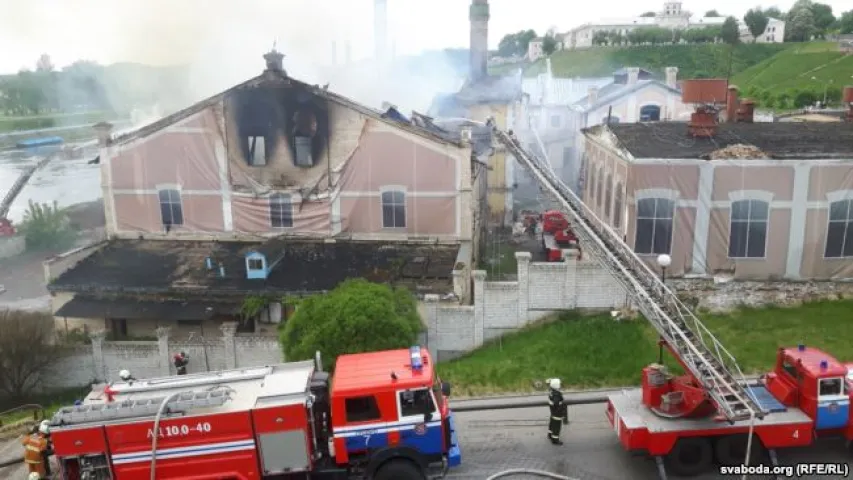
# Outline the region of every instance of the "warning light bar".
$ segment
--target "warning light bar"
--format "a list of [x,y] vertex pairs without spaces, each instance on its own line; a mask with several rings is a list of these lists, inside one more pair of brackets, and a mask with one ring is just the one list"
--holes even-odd
[[420,370],[423,365],[422,358],[419,346],[414,346],[409,349],[410,353],[411,365],[414,370]]

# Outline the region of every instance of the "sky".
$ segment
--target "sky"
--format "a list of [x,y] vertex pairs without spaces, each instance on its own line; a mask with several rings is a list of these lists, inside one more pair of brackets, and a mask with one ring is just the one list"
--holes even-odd
[[[127,61],[158,65],[171,64],[215,63],[224,68],[241,63],[248,54],[257,65],[257,52],[268,50],[276,40],[278,49],[299,64],[331,64],[334,49],[340,62],[345,58],[348,43],[352,60],[370,57],[373,51],[373,0],[0,0],[0,46],[0,73],[13,73],[24,67],[32,68],[40,54],[47,53],[59,68],[81,59],[92,60],[102,64]],[[596,2],[557,0],[491,0],[490,45],[494,49],[504,34],[529,28],[541,33],[554,26],[560,32],[587,22],[619,16],[631,16],[662,8],[661,0],[608,0]],[[413,54],[425,50],[468,46],[468,0],[388,0],[388,29],[395,54]],[[741,17],[752,4],[740,0],[715,0],[710,3],[687,0],[683,8],[700,14],[709,9]],[[838,14],[843,7],[851,8],[850,0],[824,0]],[[788,10],[795,0],[780,0],[760,5]]]

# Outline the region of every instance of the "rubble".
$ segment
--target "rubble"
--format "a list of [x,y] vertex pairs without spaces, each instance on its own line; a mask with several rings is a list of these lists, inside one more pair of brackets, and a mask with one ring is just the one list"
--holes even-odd
[[712,160],[723,159],[770,159],[771,157],[766,153],[753,145],[743,144],[733,144],[714,151],[707,155]]

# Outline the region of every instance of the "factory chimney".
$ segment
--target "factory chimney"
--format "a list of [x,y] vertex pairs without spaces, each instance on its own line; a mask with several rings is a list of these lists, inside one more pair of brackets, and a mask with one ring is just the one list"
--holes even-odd
[[470,64],[469,81],[475,82],[484,78],[487,76],[488,44],[488,22],[490,17],[488,0],[472,0],[469,10],[470,30]]
[[387,62],[387,47],[388,43],[387,34],[387,0],[374,0],[374,37],[375,59],[380,62]]

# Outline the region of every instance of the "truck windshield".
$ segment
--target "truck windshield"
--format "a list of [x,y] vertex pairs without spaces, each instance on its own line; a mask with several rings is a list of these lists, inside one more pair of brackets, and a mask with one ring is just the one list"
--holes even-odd
[[842,378],[826,378],[820,379],[819,390],[819,394],[821,397],[828,396],[837,396],[843,394],[843,385],[844,383]]

